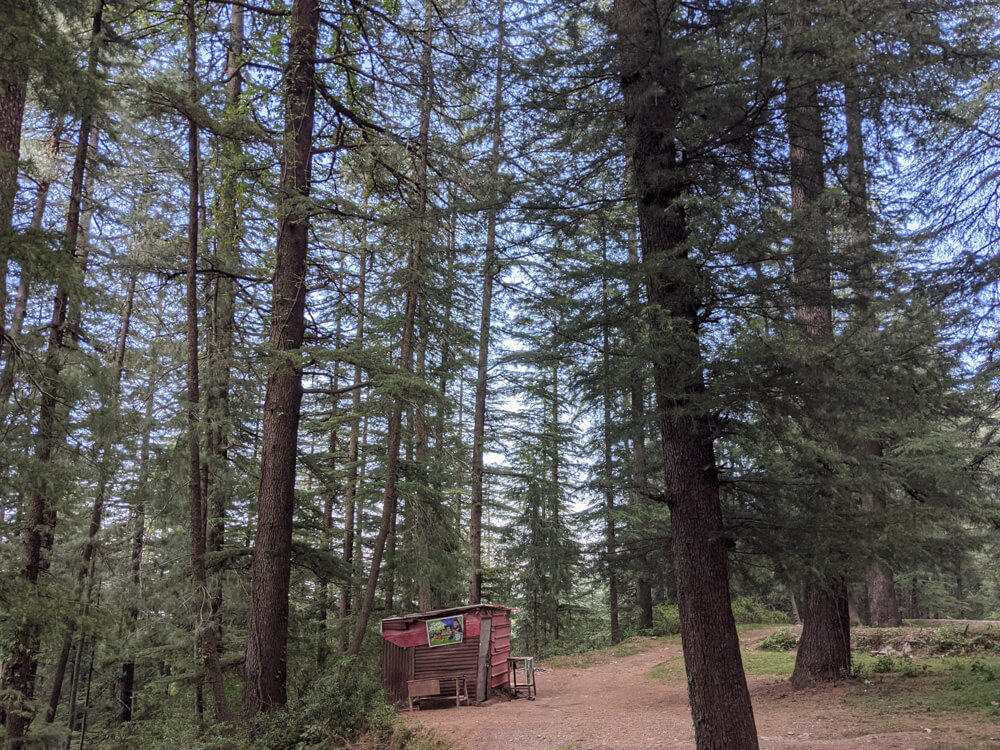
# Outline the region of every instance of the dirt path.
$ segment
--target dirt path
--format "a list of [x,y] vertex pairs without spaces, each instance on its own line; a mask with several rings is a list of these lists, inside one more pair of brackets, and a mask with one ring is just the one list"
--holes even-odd
[[[662,644],[644,652],[587,667],[540,668],[537,699],[490,703],[480,706],[420,711],[404,716],[404,721],[414,727],[421,725],[435,738],[462,750],[570,750],[651,750],[655,748],[694,748],[694,737],[682,668],[680,644]],[[956,726],[955,719],[916,714],[861,715],[845,706],[843,699],[854,687],[846,685],[794,693],[777,677],[751,677],[750,683],[761,747],[837,750],[849,748],[897,748],[905,750],[1000,748],[1000,728],[996,725]],[[648,672],[659,665],[671,673],[665,678],[652,678]],[[743,634],[744,642],[754,641],[768,630]]]

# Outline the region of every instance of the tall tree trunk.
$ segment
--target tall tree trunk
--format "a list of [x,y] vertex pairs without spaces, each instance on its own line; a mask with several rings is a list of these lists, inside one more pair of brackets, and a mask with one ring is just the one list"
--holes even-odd
[[[819,344],[833,337],[831,269],[830,249],[822,214],[822,199],[824,191],[824,145],[822,116],[818,95],[818,84],[807,77],[789,76],[786,82],[786,117],[789,145],[792,252],[794,276],[791,289],[796,318],[811,339]],[[803,621],[803,632],[791,684],[796,687],[846,676],[850,668],[850,617],[846,582],[832,571],[822,571],[823,580],[808,580],[798,605]],[[792,19],[788,38],[794,59],[806,61],[810,53],[796,49],[795,31],[809,25],[810,20],[803,15]],[[832,561],[820,561],[824,565],[831,565]]]
[[[602,380],[603,384],[602,403],[603,475],[602,480],[605,498],[605,563],[609,589],[610,637],[614,645],[621,640],[619,617],[617,555],[617,534],[615,514],[615,494],[613,484],[614,469],[613,460],[611,398],[610,347],[609,314],[607,301],[609,293],[606,269],[602,274]],[[606,244],[607,240],[606,229],[602,224],[601,228],[602,244],[602,260],[606,268],[608,260]]]
[[[413,498],[415,509],[414,543],[417,555],[421,560],[426,561],[436,552],[440,555],[440,550],[432,550],[429,539],[432,511],[427,493],[418,489]],[[423,485],[427,480],[428,460],[430,456],[426,407],[422,399],[416,405],[414,411],[414,463],[410,464],[417,467],[416,483]],[[421,322],[420,334],[417,338],[416,373],[422,380],[426,380],[426,297],[422,295],[418,309],[418,318]],[[429,611],[434,608],[431,582],[426,570],[418,579],[418,610]]]
[[833,581],[827,586],[807,586],[798,604],[803,623],[803,629],[791,681],[792,687],[799,688],[818,682],[841,679],[848,675],[850,670],[850,618],[847,588],[843,581]]
[[[847,176],[849,245],[848,249],[861,325],[874,334],[876,323],[868,320],[870,305],[876,295],[875,254],[868,200],[868,178],[866,166],[860,89],[857,81],[848,80],[844,83]],[[876,557],[869,564],[866,574],[869,609],[869,624],[878,627],[898,627],[902,625],[892,568],[888,563]],[[862,499],[863,509],[875,515],[879,521],[887,509],[887,498],[884,490],[876,489],[865,493]],[[883,454],[883,445],[878,439],[864,440],[862,450],[876,460]]]
[[[60,412],[63,407],[60,384],[70,306],[69,285],[60,284],[56,289],[44,363],[43,390],[39,414],[35,453],[38,464],[43,467],[52,462],[58,449]],[[11,670],[3,686],[17,696],[5,715],[6,742],[8,750],[20,750],[34,714],[32,703],[37,672],[37,657],[40,646],[39,624],[28,620],[16,633]],[[25,564],[20,576],[32,586],[36,585],[40,574],[48,569],[57,518],[56,499],[46,471],[39,471],[30,493],[24,536]],[[85,190],[93,117],[88,113],[82,118],[71,180],[63,251],[72,272],[82,273],[81,264],[85,253],[79,246],[82,206]],[[94,18],[90,59],[91,71],[96,70],[95,46],[101,30],[103,2],[100,2]]]
[[[0,237],[4,238],[12,233],[13,210],[17,192],[21,135],[26,96],[28,72],[28,65],[16,56],[26,53],[25,29],[29,27],[23,17],[28,15],[26,0],[16,0],[8,10],[11,14],[0,31],[0,48],[13,51],[13,54],[5,53],[0,61]],[[6,334],[7,283],[8,263],[5,252],[0,259],[0,334]],[[0,356],[7,350],[7,342],[0,337]],[[12,348],[6,357],[13,356]]]
[[[352,639],[347,651],[348,655],[356,655],[360,651],[372,612],[386,542],[390,535],[395,539],[394,529],[397,509],[397,485],[399,477],[399,461],[402,438],[402,418],[404,406],[402,397],[398,397],[389,420],[387,436],[386,479],[380,528],[375,540],[368,578]],[[410,374],[414,373],[415,331],[418,304],[423,292],[422,275],[425,213],[427,197],[428,150],[426,146],[430,125],[431,103],[429,96],[425,96],[421,102],[420,123],[420,140],[422,144],[417,162],[418,208],[417,222],[419,229],[410,251],[406,274],[406,292],[403,330],[400,357],[403,373]],[[430,76],[431,32],[431,6],[426,4],[426,23],[422,70],[422,76]],[[427,80],[423,89],[430,92],[431,81]],[[391,578],[387,604],[391,607]]]
[[[224,547],[228,497],[233,489],[229,457],[232,428],[229,401],[234,339],[236,286],[233,276],[240,268],[240,241],[243,233],[238,196],[243,153],[239,139],[226,137],[222,144],[222,174],[219,195],[218,229],[214,263],[216,274],[212,280],[212,312],[207,354],[208,376],[205,411],[205,498],[207,519],[206,553],[217,557]],[[226,107],[222,118],[231,126],[241,118],[242,75],[244,32],[244,10],[241,4],[232,3],[230,13],[230,30],[226,69]],[[209,640],[214,643],[218,660],[223,657],[224,643],[219,617],[223,602],[223,570],[208,566],[211,600],[205,627],[211,630]]]
[[[395,404],[389,420],[387,434],[386,479],[379,530],[374,543],[367,582],[359,607],[353,635],[347,650],[348,655],[356,655],[360,651],[373,609],[376,591],[387,540],[393,530],[397,508],[397,487],[399,476],[400,450],[402,441],[402,417],[404,405],[400,397]],[[412,246],[407,269],[407,287],[400,361],[404,372],[412,374],[414,366],[414,332],[417,300],[419,291],[420,244],[415,242]]]
[[[230,719],[222,671],[219,660],[220,644],[212,619],[212,596],[209,590],[206,565],[207,529],[207,511],[202,482],[201,459],[201,431],[199,365],[199,313],[197,267],[199,252],[200,167],[199,128],[193,119],[189,119],[188,130],[188,235],[186,289],[187,357],[186,375],[188,444],[188,492],[191,532],[191,560],[196,612],[196,646],[212,691],[214,716],[219,723]],[[197,47],[196,0],[187,0],[187,75],[192,94],[197,90]]]
[[699,334],[702,276],[698,263],[688,256],[686,219],[682,203],[686,186],[673,135],[679,119],[679,102],[684,95],[683,65],[656,7],[638,0],[615,0],[615,21],[627,133],[637,195],[642,255],[646,267],[649,302],[655,318],[651,320],[651,345],[668,505],[671,509],[674,565],[676,569],[683,647],[697,747],[701,750],[741,750],[758,748],[755,724],[740,655],[738,636],[730,605],[726,532],[723,522],[714,447],[715,425],[703,401],[705,390]]
[[493,286],[498,267],[496,248],[496,235],[500,196],[496,184],[499,179],[500,153],[503,136],[503,68],[505,52],[505,0],[499,0],[496,55],[496,64],[492,127],[491,170],[494,186],[487,214],[487,232],[484,264],[476,387],[474,402],[470,511],[470,558],[471,572],[469,594],[469,604],[481,603],[483,578],[482,567],[482,520],[484,496],[483,487],[483,462],[488,385],[489,349],[491,333]]
[[[345,509],[343,555],[352,572],[351,580],[345,583],[341,595],[339,613],[341,620],[345,620],[351,613],[352,592],[354,587],[354,571],[358,562],[355,558],[356,516],[360,519],[360,514],[356,512],[356,499],[359,480],[359,466],[361,430],[361,393],[362,371],[360,363],[356,362],[354,368],[352,399],[352,417],[348,451],[348,473],[344,499]],[[364,337],[366,294],[366,281],[368,257],[367,250],[367,234],[363,233],[360,244],[355,343],[359,348]]]
[[[337,396],[340,386],[340,362],[335,360],[333,372],[330,382],[330,390],[332,394],[331,413],[334,418],[329,434],[328,445],[328,459],[322,468],[327,477],[323,480],[323,512],[320,520],[321,532],[321,543],[324,549],[332,551],[334,547],[334,523],[333,514],[340,488],[336,482],[337,456],[339,449],[339,424],[337,419],[340,415],[339,401]],[[320,635],[317,656],[317,664],[321,669],[326,661],[328,650],[326,634],[329,605],[329,582],[320,576],[317,585],[318,628]],[[339,351],[343,345],[342,322],[338,317],[334,340],[334,350]]]
[[[641,368],[638,373],[633,374],[628,394],[631,424],[633,502],[640,504],[649,504],[648,481],[645,453],[645,413],[643,373]],[[640,629],[652,629],[654,622],[653,617],[652,572],[646,552],[640,552],[637,585],[637,602]],[[628,262],[634,268],[639,269],[638,239],[636,222],[634,217],[629,221],[628,242]],[[629,307],[635,320],[641,319],[642,312],[641,286],[637,279],[629,282]],[[641,342],[633,342],[633,345],[642,346]]]
[[296,454],[302,393],[301,369],[293,355],[280,354],[299,349],[304,339],[309,213],[307,202],[309,194],[316,85],[315,61],[320,13],[319,0],[295,0],[292,7],[289,61],[286,71],[285,120],[271,334],[271,347],[277,353],[267,382],[263,421],[257,533],[253,560],[251,614],[246,650],[246,677],[243,707],[246,718],[286,705],[287,652],[289,593]]
[[[6,349],[7,353],[3,358],[3,366],[0,372],[0,415],[4,412],[13,392],[15,365],[18,353],[18,344],[27,310],[30,282],[28,268],[22,265],[19,275],[19,282],[10,326],[7,332],[8,341],[0,341],[0,356]],[[54,169],[50,169],[38,182],[35,204],[30,225],[32,231],[37,232],[42,229],[45,212],[51,187],[51,175]],[[64,121],[60,118],[55,125],[47,143],[46,156],[54,162],[58,156],[60,142],[64,128]],[[5,295],[6,261],[0,271],[4,279],[0,296]],[[0,155],[0,164],[4,160]],[[0,223],[0,232],[4,225]],[[0,324],[0,333],[4,330]]]
[[[87,581],[92,572],[97,539],[102,524],[106,495],[118,463],[110,454],[114,448],[115,438],[112,434],[100,439],[101,444],[98,450],[100,476],[92,510],[87,539],[83,549],[81,564],[77,572],[75,598],[80,599],[85,590],[90,591]],[[136,281],[133,276],[127,287],[125,304],[115,352],[113,384],[109,408],[112,414],[111,424],[117,424],[121,382],[134,302]],[[45,719],[47,723],[53,723],[59,703],[66,669],[76,628],[76,620],[71,620],[67,623],[62,646],[53,675],[49,703]],[[82,600],[83,612],[89,608],[89,597]]]
[[[130,559],[131,587],[130,603],[128,612],[129,634],[132,638],[137,631],[139,612],[138,602],[141,595],[141,569],[144,544],[145,518],[145,503],[141,501],[132,506],[132,520],[133,528]],[[145,491],[149,470],[150,448],[155,402],[155,367],[150,374],[147,393],[144,423],[145,427],[140,448],[139,461],[139,473],[136,489],[137,495]],[[136,661],[133,653],[122,664],[120,703],[120,723],[130,722],[133,716]]]

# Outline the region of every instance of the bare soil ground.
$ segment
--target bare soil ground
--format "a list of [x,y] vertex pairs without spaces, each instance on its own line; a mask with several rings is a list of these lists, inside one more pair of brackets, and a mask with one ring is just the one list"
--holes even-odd
[[[481,706],[424,710],[404,715],[405,724],[453,748],[467,750],[505,750],[509,748],[548,750],[650,750],[654,748],[694,748],[694,735],[683,674],[680,644],[658,641],[651,649],[618,658],[612,657],[539,665],[537,700],[492,701]],[[846,705],[844,699],[864,689],[857,681],[798,692],[790,690],[787,679],[773,676],[749,677],[761,747],[836,750],[854,748],[931,750],[1000,748],[1000,724],[960,715],[860,709]],[[755,643],[771,629],[743,634],[744,644]],[[649,673],[655,666],[665,677],[653,678]]]

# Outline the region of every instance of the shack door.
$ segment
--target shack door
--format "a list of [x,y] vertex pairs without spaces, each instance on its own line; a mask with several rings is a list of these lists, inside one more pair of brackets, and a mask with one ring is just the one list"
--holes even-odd
[[476,690],[476,702],[480,703],[486,700],[488,688],[490,683],[491,639],[491,626],[492,620],[484,617],[481,621],[481,628],[479,644],[479,655]]

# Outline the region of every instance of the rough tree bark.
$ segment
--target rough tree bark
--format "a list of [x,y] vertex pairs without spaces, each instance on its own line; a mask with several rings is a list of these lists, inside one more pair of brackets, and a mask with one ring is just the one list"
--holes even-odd
[[[145,502],[141,501],[132,504],[132,519],[133,529],[130,554],[130,575],[131,593],[128,613],[129,635],[134,634],[137,630],[141,592],[141,572],[143,551],[145,539]],[[135,490],[136,494],[140,499],[148,480],[151,436],[152,434],[155,399],[155,368],[151,368],[145,406],[144,430],[139,455],[139,474]],[[122,663],[121,688],[119,700],[121,711],[119,719],[120,723],[130,722],[133,716],[136,662],[133,654]]]
[[[822,218],[822,199],[824,191],[824,145],[822,116],[818,96],[818,83],[807,76],[791,75],[786,81],[786,118],[789,146],[789,170],[791,193],[791,220],[793,276],[791,294],[795,309],[795,317],[812,340],[822,342],[833,337],[831,269],[830,249]],[[846,676],[850,669],[850,623],[847,585],[843,579],[827,571],[825,580],[808,580],[799,603],[803,632],[791,681],[794,688]],[[797,50],[796,32],[806,29],[810,22],[804,15],[790,20],[787,34],[794,59],[806,60],[810,52]]]
[[[403,398],[398,396],[389,420],[387,435],[386,480],[379,531],[375,539],[367,582],[360,606],[353,636],[347,650],[348,655],[356,655],[360,651],[372,612],[383,557],[390,534],[395,538],[395,525],[404,403]],[[423,212],[426,206],[426,178],[428,166],[428,151],[426,147],[420,149],[417,165],[417,184],[423,192],[418,197],[418,220],[420,230],[411,246],[405,278],[406,291],[403,329],[400,355],[401,369],[406,374],[414,373],[415,335],[418,303],[422,295],[422,276],[424,232],[423,227]],[[421,104],[420,128],[421,140],[425,139],[429,131],[431,101],[426,96]],[[421,72],[427,76],[430,72],[427,57],[430,53],[430,23],[428,19],[424,49],[425,62]],[[387,590],[387,604],[391,605],[392,589]]]
[[261,474],[258,497],[258,519],[252,571],[251,613],[246,651],[243,711],[247,718],[286,705],[288,616],[292,529],[295,483],[295,464],[302,393],[302,371],[296,354],[304,339],[310,179],[316,86],[315,70],[320,8],[318,0],[295,0],[292,7],[289,59],[285,74],[285,126],[278,212],[279,225],[275,264],[271,342],[273,361],[266,388],[262,433]]
[[[355,551],[355,531],[356,499],[359,480],[359,467],[361,428],[361,395],[362,369],[360,363],[356,362],[354,368],[352,399],[352,417],[348,451],[348,466],[344,502],[345,509],[343,551],[344,559],[351,567],[352,572],[356,566]],[[355,337],[355,344],[359,346],[364,338],[367,271],[368,256],[367,251],[367,235],[363,234],[360,242],[357,296],[357,313]],[[346,582],[342,590],[339,609],[339,617],[343,620],[350,615],[354,584],[353,579]]]
[[[87,539],[83,549],[81,563],[78,569],[74,597],[81,600],[84,615],[89,607],[89,594],[92,585],[94,556],[97,546],[97,537],[103,521],[105,498],[119,461],[111,457],[114,441],[113,435],[102,438],[98,453],[99,457],[100,477],[92,509]],[[113,384],[109,408],[113,414],[118,415],[121,380],[124,368],[124,360],[129,334],[134,303],[136,281],[133,277],[127,286],[125,304],[115,351]],[[65,674],[76,629],[76,620],[70,620],[66,625],[62,648],[53,674],[49,703],[45,719],[48,724],[53,722],[59,705]],[[85,590],[88,596],[83,598]]]
[[[483,577],[482,568],[483,459],[487,405],[489,350],[491,331],[493,287],[497,269],[496,238],[499,192],[495,186],[491,205],[487,212],[487,232],[484,263],[476,386],[474,405],[470,511],[470,560],[471,570],[469,594],[469,604],[481,603]],[[498,5],[497,53],[492,121],[491,174],[495,184],[499,179],[500,152],[503,136],[503,66],[505,51],[505,2],[501,0]]]
[[[605,563],[609,589],[610,636],[613,645],[621,641],[621,630],[619,620],[619,606],[617,556],[617,531],[615,519],[615,493],[612,481],[614,474],[613,456],[611,400],[612,396],[610,367],[611,347],[608,303],[609,293],[607,275],[605,271],[602,275],[602,424],[603,456],[603,478],[605,501]],[[606,267],[608,261],[605,228],[602,223],[601,230],[602,242],[602,260]]]
[[[38,419],[35,453],[39,466],[45,466],[54,460],[58,448],[63,405],[60,383],[67,341],[70,300],[68,284],[59,284],[56,290],[43,367],[42,395]],[[24,745],[24,737],[34,715],[33,701],[37,671],[37,658],[40,645],[39,624],[28,620],[16,633],[10,669],[3,686],[17,697],[5,712],[6,743],[9,750],[18,750]],[[24,536],[25,562],[21,577],[34,587],[39,576],[48,569],[57,517],[55,492],[46,473],[39,470],[30,493]],[[81,119],[79,135],[71,178],[66,224],[62,249],[71,272],[81,273],[85,251],[80,248],[81,218],[94,116],[87,114]],[[90,65],[96,70],[95,45],[101,29],[103,3],[99,3],[94,19]]]
[[[632,376],[628,397],[631,423],[630,434],[632,461],[632,482],[633,502],[637,504],[650,503],[646,461],[645,440],[646,436],[645,423],[644,379],[642,370]],[[638,575],[636,586],[636,602],[638,610],[638,624],[641,629],[652,629],[653,623],[652,571],[647,552],[639,550]],[[634,268],[639,268],[639,253],[636,221],[634,217],[629,223],[627,261]],[[629,281],[629,308],[636,321],[642,317],[641,285],[637,279]],[[641,342],[633,341],[633,346],[641,346]]]
[[[0,33],[0,47],[6,51],[0,63],[0,242],[6,242],[12,231],[13,213],[17,187],[21,134],[27,87],[28,67],[24,60],[18,57],[26,51],[24,16],[28,13],[28,7],[24,0],[17,0],[7,10],[10,16]],[[6,335],[7,282],[8,262],[6,253],[0,253],[0,335]],[[0,355],[7,349],[6,342],[0,337]]]
[[712,416],[700,402],[705,390],[699,334],[700,266],[688,255],[686,217],[682,202],[687,184],[673,135],[679,121],[686,71],[658,6],[640,0],[616,0],[614,14],[629,153],[632,162],[638,206],[642,259],[646,269],[650,312],[652,363],[657,392],[656,407],[661,434],[667,498],[671,513],[683,650],[698,749],[741,750],[758,748],[755,724],[740,655],[738,636],[730,605],[726,532],[723,522],[714,449],[715,428]]
[[[848,207],[849,254],[860,322],[867,330],[874,331],[875,323],[867,320],[870,306],[876,295],[875,254],[868,200],[868,177],[866,168],[860,88],[858,82],[849,80],[844,83],[845,103],[845,116]],[[866,572],[869,625],[879,627],[900,627],[902,623],[892,568],[887,562],[876,558],[871,561]],[[862,500],[863,509],[877,515],[883,515],[887,508],[887,498],[884,491],[876,489],[865,494]],[[864,441],[862,448],[867,454],[877,459],[883,452],[882,441],[871,439]]]
[[[240,243],[243,232],[238,196],[243,152],[239,138],[227,137],[222,142],[222,173],[219,191],[218,227],[213,264],[216,273],[212,279],[210,328],[207,346],[207,382],[205,408],[205,498],[207,518],[206,553],[218,557],[224,546],[228,499],[232,490],[232,473],[230,469],[229,452],[232,430],[229,401],[234,339],[236,287],[233,275],[240,267]],[[230,10],[230,29],[226,69],[226,106],[223,116],[225,124],[236,124],[240,117],[244,32],[244,10],[241,4],[233,3]],[[212,632],[210,638],[215,644],[219,660],[222,656],[224,644],[219,617],[223,601],[223,571],[206,560],[211,596],[206,625]]]
[[[197,266],[199,255],[200,162],[199,129],[193,118],[188,121],[188,230],[186,292],[187,357],[186,368],[188,447],[188,494],[190,514],[190,539],[192,574],[196,612],[196,645],[212,690],[214,718],[220,723],[230,719],[222,671],[219,660],[220,646],[218,634],[212,621],[212,596],[209,590],[206,565],[207,527],[207,513],[201,473],[201,407],[199,373],[199,312]],[[196,0],[186,0],[187,38],[187,76],[192,92],[197,88],[197,52]]]
[[[434,5],[425,1],[420,72],[420,117],[417,146],[418,154],[415,177],[417,195],[414,216],[417,235],[413,241],[421,246],[414,252],[419,258],[430,245],[432,234],[427,215],[429,196],[428,178],[430,125],[434,93],[433,47],[434,39]],[[426,471],[430,457],[426,400],[421,396],[414,405],[414,466],[418,467],[417,486],[427,482]],[[415,505],[417,554],[422,558],[431,555],[427,533],[432,522],[432,512],[426,493],[418,491],[412,498]],[[421,381],[426,381],[427,317],[427,298],[422,283],[418,292],[417,318],[420,323],[420,334],[415,340],[416,372]],[[425,575],[418,583],[418,605],[421,611],[428,611],[434,608],[431,582]]]

